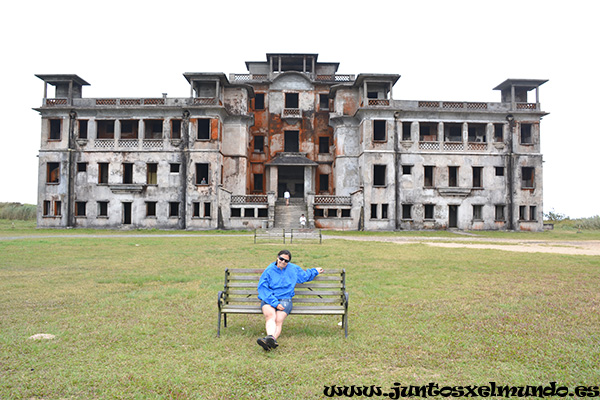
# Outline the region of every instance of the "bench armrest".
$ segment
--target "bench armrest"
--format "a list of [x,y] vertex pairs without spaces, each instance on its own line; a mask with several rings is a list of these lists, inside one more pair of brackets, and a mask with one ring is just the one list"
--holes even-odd
[[220,312],[223,302],[223,297],[224,291],[220,291],[218,292],[218,296],[217,303],[219,312]]

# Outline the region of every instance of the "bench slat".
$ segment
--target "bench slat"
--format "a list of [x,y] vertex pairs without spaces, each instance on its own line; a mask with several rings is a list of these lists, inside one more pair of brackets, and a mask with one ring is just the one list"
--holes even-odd
[[[302,303],[341,303],[341,298],[339,297],[333,298],[329,297],[325,298],[307,298],[303,297],[299,298],[293,297],[293,304]],[[261,300],[256,297],[227,297],[225,300],[227,305],[234,303],[238,303],[242,302],[247,303],[260,303]]]
[[[337,288],[341,289],[343,287],[341,282],[333,283],[319,283],[309,282],[311,283],[298,284],[294,287],[301,289],[304,288]],[[228,282],[226,287],[233,288],[256,288],[258,283],[253,282]]]
[[[331,291],[317,290],[311,291],[305,290],[295,291],[295,296],[301,295],[314,296],[339,296],[343,293],[340,291]],[[241,295],[258,295],[258,290],[230,289],[228,294]]]
[[[226,271],[233,274],[261,274],[263,273],[265,268],[258,268],[254,269],[250,268],[228,268]],[[335,274],[339,275],[342,274],[343,270],[341,269],[326,269],[323,274]]]

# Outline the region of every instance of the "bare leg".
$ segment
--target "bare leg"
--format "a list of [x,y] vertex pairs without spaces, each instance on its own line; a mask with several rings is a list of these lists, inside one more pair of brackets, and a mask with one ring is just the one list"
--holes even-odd
[[275,333],[272,334],[275,339],[277,339],[281,333],[282,331],[283,323],[288,314],[283,311],[278,311],[276,312],[275,323]]
[[271,335],[275,337],[276,327],[276,315],[277,317],[276,309],[271,306],[267,304],[262,307],[263,316],[264,315],[265,316],[266,324],[266,331],[267,335]]

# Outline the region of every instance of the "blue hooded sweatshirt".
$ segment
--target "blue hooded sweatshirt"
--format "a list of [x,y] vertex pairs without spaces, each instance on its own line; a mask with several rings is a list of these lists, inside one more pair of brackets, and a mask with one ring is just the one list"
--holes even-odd
[[311,268],[305,271],[297,265],[290,262],[284,269],[279,269],[274,261],[264,271],[260,278],[258,286],[258,298],[276,308],[280,299],[292,298],[295,293],[294,289],[296,284],[313,280],[318,274],[317,268]]

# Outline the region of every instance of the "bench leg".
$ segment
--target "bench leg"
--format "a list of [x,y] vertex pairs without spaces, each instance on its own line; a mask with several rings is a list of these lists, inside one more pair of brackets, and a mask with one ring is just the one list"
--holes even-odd
[[348,335],[348,321],[347,314],[348,313],[344,314],[342,324],[344,326],[345,334],[346,339]]
[[221,318],[221,313],[219,310],[218,315],[218,324],[217,337],[220,337]]
[[227,326],[227,314],[223,314],[223,319],[224,323],[223,325],[225,329]]

